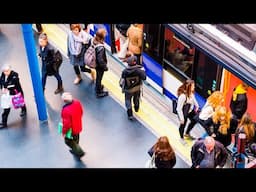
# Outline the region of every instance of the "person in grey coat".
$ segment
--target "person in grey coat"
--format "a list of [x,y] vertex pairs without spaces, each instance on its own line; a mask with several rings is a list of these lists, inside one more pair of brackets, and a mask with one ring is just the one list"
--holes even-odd
[[67,41],[68,55],[68,56],[70,60],[70,64],[73,65],[74,70],[76,75],[76,79],[74,80],[74,84],[78,84],[81,82],[82,78],[80,73],[80,69],[83,72],[87,72],[91,74],[92,80],[95,80],[96,76],[95,78],[96,73],[94,70],[85,67],[84,58],[85,51],[86,51],[89,46],[90,38],[89,34],[82,30],[80,24],[71,24],[70,26],[71,30],[68,35]]

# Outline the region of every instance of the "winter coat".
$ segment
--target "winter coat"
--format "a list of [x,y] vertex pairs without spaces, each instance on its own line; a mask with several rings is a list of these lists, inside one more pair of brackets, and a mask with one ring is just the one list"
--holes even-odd
[[89,44],[89,38],[87,33],[83,31],[80,32],[78,36],[74,35],[72,31],[70,31],[68,35],[67,41],[67,45],[68,51],[67,49],[68,56],[70,60],[70,64],[75,65],[84,66],[84,54],[86,50],[89,47],[85,44],[82,43],[84,42],[88,42]]
[[24,94],[22,88],[20,84],[19,77],[18,73],[14,71],[11,71],[11,72],[6,81],[5,80],[5,74],[2,72],[0,79],[0,86],[1,90],[3,88],[7,88],[9,91],[10,95],[15,95],[17,90],[17,92],[21,92],[24,97]]
[[55,51],[53,47],[49,44],[47,44],[43,50],[41,46],[39,48],[40,51],[39,56],[41,57],[42,63],[42,74],[53,75],[57,72],[54,68],[53,64],[54,62],[53,63],[54,53]]
[[72,135],[76,135],[80,133],[82,130],[82,121],[83,109],[81,103],[77,100],[73,99],[73,101],[64,105],[61,114],[63,127],[62,132],[65,135],[70,128],[72,129]]
[[231,99],[230,106],[231,110],[233,115],[235,115],[237,119],[241,119],[243,115],[246,111],[247,110],[248,100],[246,92],[246,89],[245,91],[240,83],[233,91],[233,94]]
[[[204,154],[207,152],[204,144],[204,140],[202,139],[197,141],[196,141],[194,145],[192,146],[191,153],[192,164],[192,168],[196,168],[201,162],[204,158]],[[215,140],[214,153],[214,165],[215,169],[217,166],[223,167],[225,165],[228,155],[228,154],[224,146],[220,142],[216,141]]]
[[[96,55],[96,70],[105,71],[109,70],[108,69],[107,64],[107,60],[106,51],[104,46],[99,46],[95,49]],[[98,42],[95,40],[93,40],[93,44],[96,46],[97,45],[101,43],[99,42]]]
[[142,67],[138,65],[130,66],[128,64],[127,68],[124,69],[121,76],[124,80],[124,92],[128,92],[130,93],[135,92],[140,90],[140,86],[142,85],[142,80],[146,80],[146,75],[144,70],[142,70]]
[[[175,166],[176,162],[176,156],[174,155],[173,159],[168,160],[164,160],[160,159],[156,154],[155,159],[155,164],[157,168],[173,168]],[[153,147],[151,147],[151,148],[148,152],[148,154],[152,157],[154,153]]]
[[127,31],[127,35],[129,39],[128,50],[134,54],[141,54],[142,50],[142,43],[143,33],[142,29],[138,28],[140,27],[136,27],[133,25],[131,25]]
[[235,134],[238,124],[237,120],[233,119],[230,119],[230,126],[228,130],[227,129],[227,134],[225,135],[219,132],[220,123],[214,123],[211,118],[209,122],[209,127],[206,128],[207,133],[211,136],[214,133],[216,135],[215,140],[219,141],[221,143],[226,147],[231,144],[231,135],[234,134]]

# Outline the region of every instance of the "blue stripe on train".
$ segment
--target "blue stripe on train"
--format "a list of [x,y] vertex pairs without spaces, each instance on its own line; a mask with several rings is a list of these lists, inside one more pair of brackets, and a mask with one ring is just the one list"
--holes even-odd
[[143,63],[147,76],[149,77],[157,84],[161,87],[163,87],[162,77],[163,71],[163,67],[158,63],[150,57],[145,53],[142,54],[143,59]]

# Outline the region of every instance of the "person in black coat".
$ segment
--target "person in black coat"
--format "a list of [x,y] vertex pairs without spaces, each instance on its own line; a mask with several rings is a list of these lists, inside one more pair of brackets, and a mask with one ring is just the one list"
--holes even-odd
[[137,113],[139,109],[139,104],[140,96],[141,92],[142,80],[146,80],[146,76],[145,72],[141,66],[136,64],[137,62],[137,57],[135,56],[130,56],[127,60],[128,66],[122,72],[120,86],[123,87],[123,91],[125,94],[125,103],[127,110],[128,119],[133,121],[133,114],[131,101],[133,98],[134,108],[134,109]]
[[247,91],[249,87],[246,83],[243,82],[236,87],[235,87],[233,91],[232,96],[230,103],[230,108],[232,112],[234,118],[237,118],[235,119],[240,120],[245,112],[246,112],[248,104]]
[[104,28],[100,28],[96,33],[96,35],[94,39],[93,38],[93,43],[95,46],[99,44],[101,44],[104,46],[99,46],[95,49],[96,55],[96,82],[95,89],[97,98],[108,96],[108,91],[104,91],[104,87],[101,82],[104,74],[104,72],[108,70],[107,64],[107,60],[106,53],[104,45],[104,40],[106,35],[106,31]]
[[[0,79],[0,87],[3,92],[4,92],[4,89],[8,89],[10,95],[14,95],[20,92],[24,98],[24,94],[21,85],[20,86],[19,76],[17,72],[13,71],[9,65],[4,65],[2,68],[2,73]],[[7,127],[7,122],[8,118],[11,108],[7,108],[3,110],[2,117],[2,123],[0,124],[0,128],[4,128]],[[22,108],[21,106],[21,111],[20,116],[22,117],[26,115],[26,106],[25,104]]]
[[193,168],[221,168],[225,165],[228,155],[227,151],[223,145],[219,142],[214,140],[214,138],[210,136],[208,136],[204,138],[206,139],[201,139],[196,141],[192,147],[191,151],[192,167]]
[[161,136],[157,141],[151,148],[148,152],[148,154],[152,157],[154,153],[155,155],[155,164],[156,168],[172,168],[175,166],[176,162],[176,156],[174,151],[169,142],[168,137],[164,136]]
[[39,37],[40,52],[39,55],[41,57],[42,61],[42,86],[44,91],[47,77],[48,76],[54,75],[58,82],[57,88],[54,93],[56,94],[61,93],[64,91],[63,86],[62,79],[59,73],[59,69],[56,70],[53,65],[53,59],[55,50],[54,49],[48,42],[48,38],[46,34],[45,33],[41,33]]

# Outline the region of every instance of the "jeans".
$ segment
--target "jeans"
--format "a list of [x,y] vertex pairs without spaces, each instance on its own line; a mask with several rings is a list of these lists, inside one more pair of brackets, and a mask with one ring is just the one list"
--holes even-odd
[[131,101],[133,98],[133,101],[135,108],[139,108],[139,107],[140,91],[136,91],[138,92],[130,93],[125,93],[125,105],[127,109],[132,109],[132,106]]
[[[47,78],[47,74],[46,71],[43,71],[42,74],[42,85],[44,91],[45,89],[46,82]],[[59,88],[62,84],[62,79],[59,73],[60,72],[55,73],[54,75],[58,82],[58,86]]]

